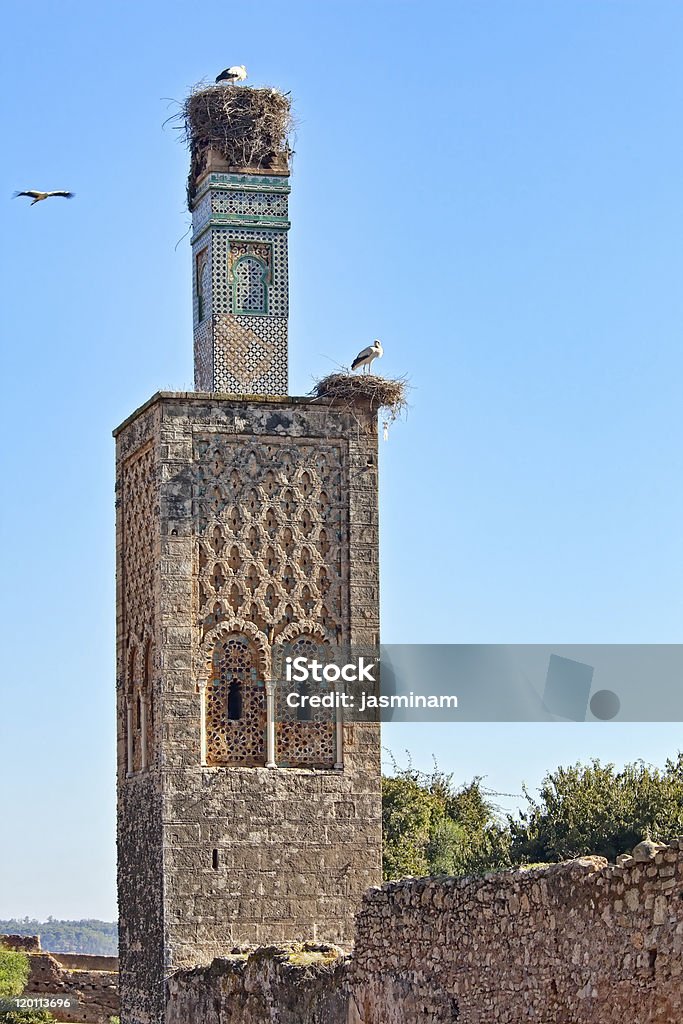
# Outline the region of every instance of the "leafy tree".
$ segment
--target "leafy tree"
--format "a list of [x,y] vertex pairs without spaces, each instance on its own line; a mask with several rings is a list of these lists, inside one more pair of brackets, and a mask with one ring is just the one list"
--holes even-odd
[[429,842],[435,803],[427,787],[408,771],[402,771],[394,777],[383,778],[382,783],[383,868],[384,878],[397,878],[407,876],[421,876],[429,873],[427,850]]
[[507,830],[498,822],[495,806],[491,803],[478,778],[459,788],[455,786],[452,775],[443,773],[436,766],[431,773],[422,773],[411,766],[401,770],[394,762],[394,775],[382,778],[383,872],[385,878],[446,874],[454,875],[477,874],[509,865]]
[[664,841],[683,833],[683,752],[674,760],[668,760],[663,770],[651,767],[640,761],[629,764],[618,772],[613,764],[602,764],[597,758],[587,765],[579,763],[567,768],[561,767],[545,776],[537,799],[533,799],[525,789],[528,808],[508,817],[513,863],[556,861],[589,854],[603,855],[612,861],[618,855],[629,851],[644,838]]

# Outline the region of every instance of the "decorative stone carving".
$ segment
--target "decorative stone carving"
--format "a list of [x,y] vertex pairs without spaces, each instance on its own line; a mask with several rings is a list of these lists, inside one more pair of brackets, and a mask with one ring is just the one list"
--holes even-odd
[[[338,444],[276,438],[256,439],[248,443],[227,435],[216,434],[197,438],[194,495],[198,529],[197,564],[199,619],[214,638],[206,708],[208,764],[264,764],[265,695],[262,684],[267,677],[265,658],[255,660],[245,637],[242,651],[238,621],[249,622],[266,644],[296,640],[303,650],[339,640],[349,629],[341,598],[343,530],[342,515],[345,487],[341,450]],[[334,715],[328,710],[317,710],[309,716],[294,715],[285,700],[285,686],[275,694],[276,724],[276,760],[279,766],[333,766],[335,762]],[[226,718],[230,683],[242,686],[242,734],[237,723]],[[223,639],[215,637],[217,625],[232,619],[233,643],[229,657]]]

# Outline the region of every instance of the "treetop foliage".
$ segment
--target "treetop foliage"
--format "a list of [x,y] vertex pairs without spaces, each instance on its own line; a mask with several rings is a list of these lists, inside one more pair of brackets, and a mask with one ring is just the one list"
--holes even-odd
[[416,770],[410,761],[405,769],[393,762],[393,775],[383,777],[382,794],[384,841],[383,867],[385,880],[407,876],[480,874],[509,867],[552,862],[588,855],[599,855],[613,861],[619,854],[628,853],[644,838],[665,842],[683,834],[683,752],[659,770],[638,760],[618,771],[613,764],[603,764],[598,760],[559,768],[545,776],[536,799],[525,789],[526,807],[503,818],[492,797],[504,796],[483,788],[481,776],[464,785],[456,786],[452,775],[440,771],[436,765],[430,774]]
[[40,935],[42,949],[51,952],[65,952],[107,956],[116,956],[118,951],[118,927],[116,922],[107,922],[95,919],[71,920],[58,920],[50,916],[46,922],[28,918],[0,920],[0,933],[24,935]]
[[664,842],[683,834],[683,753],[679,752],[676,758],[667,760],[664,770],[655,768],[639,761],[628,764],[619,772],[613,764],[603,764],[595,758],[588,766],[578,763],[567,768],[561,767],[545,775],[536,800],[525,791],[527,809],[508,816],[512,858],[515,863],[543,860],[556,861],[593,854],[613,860],[620,854],[630,852],[635,845],[646,838]]
[[483,788],[481,778],[476,778],[467,785],[456,787],[452,774],[444,773],[435,765],[431,773],[423,773],[410,764],[401,770],[394,761],[394,775],[382,779],[383,869],[385,879],[409,876],[474,874],[509,866],[507,833],[499,819],[497,806],[490,801],[491,794]]

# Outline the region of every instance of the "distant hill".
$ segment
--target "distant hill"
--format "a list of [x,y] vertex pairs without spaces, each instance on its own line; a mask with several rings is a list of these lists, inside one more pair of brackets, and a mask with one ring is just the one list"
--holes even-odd
[[44,921],[40,921],[26,917],[21,919],[0,920],[0,933],[24,935],[40,935],[42,949],[51,952],[68,952],[101,955],[118,955],[118,930],[116,922],[107,922],[95,919],[75,920],[57,920],[51,917]]

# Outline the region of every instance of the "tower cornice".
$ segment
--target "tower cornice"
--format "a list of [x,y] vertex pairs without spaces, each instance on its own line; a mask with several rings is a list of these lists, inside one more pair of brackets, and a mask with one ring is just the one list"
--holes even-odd
[[291,187],[289,183],[289,175],[276,176],[270,175],[256,175],[245,173],[233,173],[229,174],[212,172],[199,180],[193,204],[193,208],[209,189],[214,189],[218,191],[238,191],[285,194],[291,193]]

